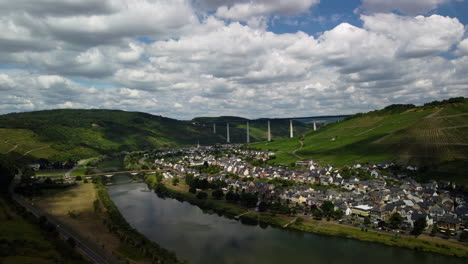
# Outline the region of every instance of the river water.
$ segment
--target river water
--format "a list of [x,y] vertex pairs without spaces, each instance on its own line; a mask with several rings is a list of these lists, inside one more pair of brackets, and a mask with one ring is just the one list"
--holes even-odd
[[355,263],[402,264],[406,263],[419,264],[435,264],[466,263],[461,259],[416,251],[355,240],[286,230],[270,227],[263,228],[259,226],[246,225],[234,220],[212,214],[205,213],[197,207],[185,202],[180,202],[172,198],[161,199],[153,192],[149,190],[144,183],[131,183],[109,186],[109,195],[130,224],[140,232],[163,247],[175,252],[180,259],[188,260],[192,263],[230,263],[254,264],[267,263],[271,264],[280,263]]

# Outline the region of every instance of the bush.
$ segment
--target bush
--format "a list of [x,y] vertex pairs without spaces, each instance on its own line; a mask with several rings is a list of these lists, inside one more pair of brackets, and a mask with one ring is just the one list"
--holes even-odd
[[212,194],[213,198],[217,200],[220,200],[224,198],[224,194],[222,190],[223,189],[217,189],[213,191]]
[[206,192],[200,192],[198,193],[197,193],[196,197],[199,199],[207,199],[208,195]]
[[172,179],[172,184],[173,186],[177,186],[179,182],[179,178],[175,177]]
[[195,194],[196,192],[196,188],[193,186],[192,185],[189,189],[189,192]]
[[43,182],[46,184],[53,184],[53,182],[50,177],[47,177],[45,181]]

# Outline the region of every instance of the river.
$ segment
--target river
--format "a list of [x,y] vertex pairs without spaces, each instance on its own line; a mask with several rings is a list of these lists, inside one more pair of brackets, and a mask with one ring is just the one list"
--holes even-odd
[[277,263],[357,263],[402,264],[406,263],[417,264],[433,264],[467,263],[462,259],[435,254],[419,252],[411,250],[355,240],[286,230],[270,227],[263,228],[259,226],[246,225],[234,220],[213,214],[204,213],[201,209],[188,203],[169,198],[161,199],[153,192],[149,190],[144,183],[131,183],[109,186],[109,195],[130,224],[140,232],[163,247],[175,252],[180,259],[188,260],[192,263],[225,263],[229,264],[240,263],[244,264]]

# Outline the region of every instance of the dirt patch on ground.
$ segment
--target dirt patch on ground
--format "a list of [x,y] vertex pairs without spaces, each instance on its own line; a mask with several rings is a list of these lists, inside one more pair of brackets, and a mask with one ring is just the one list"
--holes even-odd
[[38,206],[64,223],[85,238],[100,246],[109,253],[118,251],[123,245],[115,234],[109,232],[107,227],[103,224],[104,212],[95,212],[93,202],[98,198],[93,184],[88,184],[81,184],[77,186],[51,195],[47,195],[36,202]]

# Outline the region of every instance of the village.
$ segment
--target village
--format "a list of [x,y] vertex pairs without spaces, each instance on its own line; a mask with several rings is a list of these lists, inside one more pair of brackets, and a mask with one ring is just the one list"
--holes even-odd
[[[195,147],[158,152],[155,156],[154,164],[162,169],[169,169],[163,174],[165,178],[181,177],[190,174],[199,179],[205,179],[209,182],[222,180],[227,186],[223,191],[233,190],[259,194],[259,204],[261,199],[278,200],[298,209],[305,215],[310,214],[310,208],[318,208],[326,201],[332,202],[335,210],[342,211],[342,221],[352,224],[366,222],[377,229],[382,229],[380,224],[386,222],[397,212],[402,218],[398,233],[412,229],[417,219],[424,218],[426,223],[424,232],[448,236],[459,236],[466,227],[468,220],[468,204],[464,195],[453,190],[457,187],[452,183],[444,181],[424,183],[419,183],[404,173],[391,175],[393,163],[363,164],[357,163],[345,168],[335,168],[330,165],[320,166],[312,160],[298,161],[293,168],[265,165],[266,161],[275,155],[271,152],[243,149],[238,145],[223,145],[215,147]],[[223,171],[213,174],[201,173],[196,168],[203,165],[208,166],[219,166]],[[418,170],[417,166],[409,166],[403,170],[410,172]],[[271,183],[290,183],[283,186]],[[252,164],[263,164],[263,166],[256,166]]]

